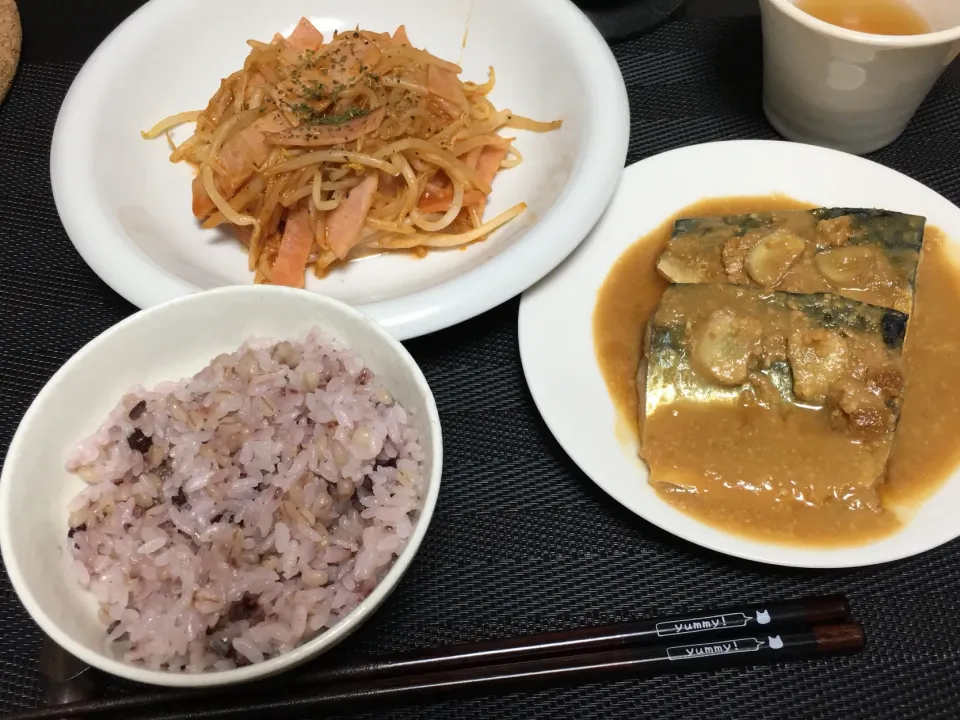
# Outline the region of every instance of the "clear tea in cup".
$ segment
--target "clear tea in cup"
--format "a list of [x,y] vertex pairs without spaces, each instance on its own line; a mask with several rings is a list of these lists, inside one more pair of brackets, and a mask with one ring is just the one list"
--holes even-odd
[[903,0],[799,0],[795,6],[813,17],[836,26],[855,31],[883,35],[917,35],[931,32],[932,28],[925,18],[909,4]]

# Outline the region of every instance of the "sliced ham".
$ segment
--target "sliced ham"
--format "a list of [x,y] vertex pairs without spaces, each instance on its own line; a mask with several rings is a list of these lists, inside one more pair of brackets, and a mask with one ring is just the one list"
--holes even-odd
[[328,94],[332,94],[338,86],[352,86],[365,71],[360,68],[371,70],[378,65],[383,53],[376,43],[368,41],[363,35],[354,38],[352,33],[345,33],[338,36],[330,43],[322,47],[315,59],[315,67],[302,67],[300,78],[303,84],[318,87]]
[[[500,168],[500,164],[506,156],[508,150],[506,146],[494,145],[485,145],[482,149],[477,159],[475,168],[480,179],[490,185]],[[472,190],[466,194],[463,204],[464,208],[475,207],[478,217],[482,219],[485,209],[487,197],[483,196],[478,199],[472,196],[468,202],[467,196],[471,195]]]
[[256,120],[249,126],[265,134],[280,132],[291,126],[281,112],[276,109],[271,112],[263,115]]
[[[238,189],[247,182],[258,166],[262,165],[268,158],[270,150],[265,141],[268,133],[276,133],[289,127],[286,121],[278,111],[274,111],[259,118],[230,138],[222,147],[217,159],[220,165],[226,171],[226,176],[216,175],[215,182],[222,195],[229,200]],[[195,217],[204,219],[214,211],[215,205],[209,197],[199,175],[194,181],[192,188],[193,203],[192,207]]]
[[507,155],[508,149],[506,146],[494,145],[485,145],[479,157],[475,168],[481,180],[490,185],[500,168],[500,164]]
[[401,45],[411,45],[411,44],[404,25],[400,25],[395,32],[392,39],[394,43]]
[[195,217],[202,220],[208,217],[215,209],[215,205],[207,193],[202,178],[200,174],[197,174],[192,181],[192,211]]
[[483,146],[479,146],[469,151],[459,158],[466,165],[471,169],[476,170],[479,158],[483,150]]
[[379,179],[379,190],[381,194],[387,197],[394,197],[401,193],[407,186],[406,182],[402,174],[395,176],[381,170]]
[[432,64],[427,69],[427,87],[430,93],[450,102],[463,112],[469,111],[469,104],[463,92],[461,83],[456,73]]
[[308,210],[304,209],[299,209],[287,215],[286,221],[278,253],[274,262],[271,282],[275,285],[281,285],[300,288],[304,288],[304,272],[314,240],[314,234]]
[[317,51],[323,44],[323,36],[307,18],[303,17],[298,24],[287,40],[292,47],[300,52],[309,51]]
[[342,261],[356,245],[378,188],[379,177],[377,172],[369,172],[360,183],[349,191],[347,197],[334,209],[326,215],[326,244]]
[[[257,165],[265,160],[269,151],[263,143],[264,134],[252,127],[248,127],[236,134],[223,145],[217,158],[220,165],[225,171],[227,175],[215,174],[214,181],[221,194],[227,201],[246,182],[253,173]],[[195,216],[202,219],[214,211],[215,205],[209,197],[203,184],[202,177],[198,175],[193,184],[193,211]]]
[[223,145],[217,158],[219,163],[227,173],[228,185],[232,187],[244,182],[257,164],[265,160],[269,151],[264,144],[264,134],[255,128],[250,126],[237,133]]

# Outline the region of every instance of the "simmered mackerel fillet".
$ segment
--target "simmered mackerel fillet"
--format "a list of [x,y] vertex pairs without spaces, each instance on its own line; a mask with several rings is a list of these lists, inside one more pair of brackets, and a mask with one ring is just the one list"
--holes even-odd
[[898,421],[903,383],[901,353],[906,324],[905,314],[827,294],[798,295],[723,284],[675,285],[669,286],[646,331],[645,354],[638,376],[643,453],[654,485],[703,494],[722,488],[741,488],[757,502],[796,503],[812,506],[838,501],[854,507],[879,507],[873,487],[884,475]]
[[730,283],[796,293],[835,293],[854,300],[911,313],[916,272],[923,238],[925,218],[880,210],[820,208],[814,210],[766,212],[732,216],[681,219],[676,222],[672,238],[656,266],[665,277],[674,283]]

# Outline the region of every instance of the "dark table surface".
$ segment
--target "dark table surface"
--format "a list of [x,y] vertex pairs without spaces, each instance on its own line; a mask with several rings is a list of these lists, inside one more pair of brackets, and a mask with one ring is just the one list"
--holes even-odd
[[[771,568],[716,555],[665,534],[618,507],[577,469],[547,433],[525,387],[517,356],[515,299],[461,326],[407,343],[435,391],[445,430],[445,485],[430,532],[407,577],[381,611],[329,659],[656,615],[684,609],[821,592],[846,591],[868,632],[868,649],[861,656],[693,676],[613,682],[353,714],[369,718],[653,718],[954,719],[960,717],[959,542],[901,563],[847,571],[819,572]],[[24,409],[53,372],[84,343],[135,310],[89,271],[72,247],[57,217],[49,186],[49,146],[59,105],[82,62],[111,29],[141,3],[137,0],[20,0],[25,35],[23,63],[9,98],[0,108],[0,244],[5,262],[0,297],[0,462]],[[699,0],[647,35],[613,46],[629,89],[632,117],[629,163],[678,146],[713,140],[776,137],[760,110],[760,31],[755,0]],[[872,159],[908,174],[960,204],[960,76],[955,65],[942,79],[902,138]],[[42,636],[20,605],[0,567],[0,713],[38,704],[37,657]],[[130,687],[114,683],[107,692],[129,692]]]

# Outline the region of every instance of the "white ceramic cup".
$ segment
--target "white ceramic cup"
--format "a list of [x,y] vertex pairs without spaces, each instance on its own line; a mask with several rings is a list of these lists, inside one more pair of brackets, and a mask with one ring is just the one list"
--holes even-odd
[[898,138],[940,75],[960,51],[960,0],[909,0],[910,4],[931,24],[931,33],[900,36],[868,34],[838,27],[817,19],[797,8],[794,0],[761,0],[764,56],[764,110],[773,127],[787,139],[862,154],[882,148]]

